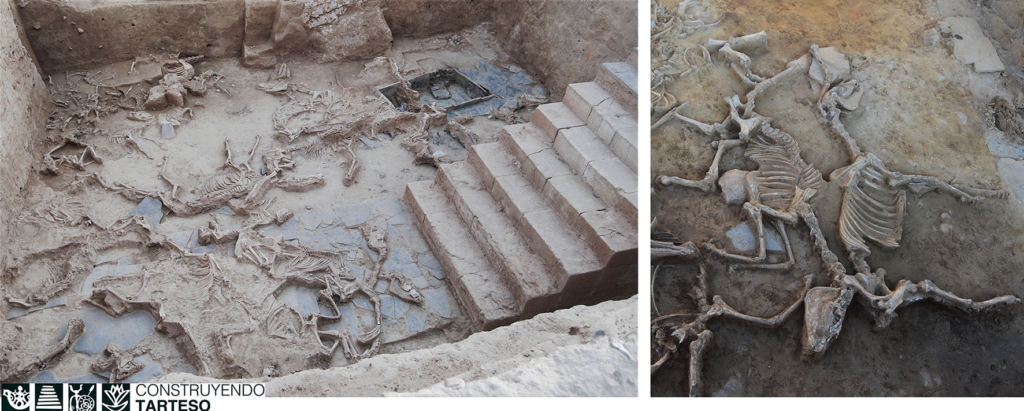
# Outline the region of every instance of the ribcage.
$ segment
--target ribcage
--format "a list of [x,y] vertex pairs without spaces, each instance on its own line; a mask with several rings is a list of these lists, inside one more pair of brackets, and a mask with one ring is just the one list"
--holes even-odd
[[906,195],[904,191],[888,188],[882,171],[872,164],[862,167],[855,164],[849,167],[856,175],[847,176],[840,219],[840,237],[848,250],[867,250],[865,239],[870,239],[885,247],[892,248],[897,247],[902,234],[902,221],[905,209]]
[[753,174],[757,191],[758,201],[777,210],[785,210],[789,208],[797,188],[811,188],[820,191],[827,186],[819,171],[801,159],[798,145],[788,134],[765,125],[761,131],[750,141],[744,155],[759,164],[759,168]]
[[216,175],[209,178],[198,187],[197,192],[200,197],[214,196],[226,191],[239,195],[249,191],[249,176],[244,171],[235,171],[224,174]]

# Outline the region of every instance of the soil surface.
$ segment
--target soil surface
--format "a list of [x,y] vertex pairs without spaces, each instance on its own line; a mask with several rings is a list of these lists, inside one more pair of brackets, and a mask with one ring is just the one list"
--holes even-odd
[[[196,80],[205,79],[205,95],[186,95],[183,106],[144,110],[145,90],[154,95],[157,82],[138,81],[153,72],[166,82],[159,65],[190,56],[140,56],[135,61],[44,77],[54,101],[47,123],[47,135],[37,137],[31,153],[37,160],[24,191],[26,208],[14,230],[9,267],[0,278],[5,300],[0,381],[107,381],[111,371],[93,367],[102,357],[117,352],[128,382],[142,382],[176,371],[218,378],[277,377],[306,369],[348,365],[375,354],[409,352],[463,339],[473,332],[440,267],[400,201],[408,182],[434,179],[436,168],[429,163],[465,160],[468,148],[445,127],[450,117],[467,115],[464,125],[482,143],[495,141],[504,122],[486,115],[522,95],[547,92],[500,49],[487,24],[452,33],[419,39],[397,39],[386,55],[373,60],[326,64],[293,55],[275,70],[248,69],[237,59],[191,60]],[[379,87],[448,67],[459,70],[499,94],[481,107],[473,106],[451,114],[402,113],[376,92]],[[85,333],[65,352],[42,364],[32,362],[51,351],[78,320],[85,323]],[[215,235],[211,243],[200,233],[209,227]],[[531,108],[516,112],[528,122]],[[359,167],[346,184],[354,160]],[[245,181],[266,181],[265,189]],[[186,212],[201,203],[200,212]]]
[[[858,110],[841,115],[842,122],[864,152],[874,154],[895,172],[933,176],[973,187],[1007,190],[1007,199],[987,199],[973,206],[936,192],[908,198],[899,248],[888,250],[871,243],[870,267],[885,269],[890,288],[901,278],[916,282],[928,279],[946,291],[977,301],[1007,294],[1024,297],[1024,210],[1018,174],[1012,171],[1021,150],[997,128],[989,104],[996,95],[1012,102],[1022,90],[1020,39],[1024,37],[1024,6],[1014,2],[894,1],[804,1],[770,2],[714,0],[708,7],[720,22],[669,42],[680,51],[690,48],[689,61],[699,67],[684,79],[670,82],[664,90],[691,107],[685,115],[708,124],[721,122],[730,112],[724,98],[747,92],[736,73],[723,62],[699,63],[700,43],[766,31],[768,51],[750,53],[752,72],[767,79],[785,69],[787,63],[808,52],[812,44],[833,48],[850,58],[852,74],[865,91]],[[726,320],[712,320],[709,326],[715,337],[704,359],[704,396],[1018,396],[1024,394],[1024,362],[1018,357],[1024,340],[1024,305],[1019,304],[971,317],[926,301],[903,309],[888,328],[876,332],[866,310],[854,303],[848,311],[839,338],[818,361],[801,361],[802,309],[776,329],[763,329]],[[829,279],[804,225],[786,227],[797,264],[789,271],[729,270],[730,262],[706,255],[710,295],[718,295],[740,312],[769,318],[796,300],[805,274],[814,274],[814,286],[828,285]],[[758,97],[756,111],[798,141],[803,159],[826,177],[850,161],[846,146],[818,117],[813,106],[818,97],[805,74]],[[709,241],[734,253],[738,250],[726,233],[745,222],[741,206],[727,206],[719,188],[709,194],[693,188],[653,186],[652,215],[661,227],[696,245]],[[703,179],[714,156],[713,138],[675,119],[651,131],[651,176],[669,175],[689,179]],[[975,17],[991,39],[1006,68],[1005,73],[980,74],[956,60],[945,37],[929,43],[926,35],[943,17]],[[688,296],[698,270],[696,264],[664,262],[653,281],[651,316],[696,311],[696,302]],[[837,233],[843,190],[832,181],[812,205],[830,248],[851,273],[853,269]],[[652,375],[652,396],[681,396],[687,393],[688,350],[681,347],[677,356]],[[720,170],[757,168],[737,147],[725,155]],[[785,260],[779,252],[769,252],[770,261]],[[679,2],[661,1],[667,10]],[[656,68],[661,61],[656,54],[651,64]]]

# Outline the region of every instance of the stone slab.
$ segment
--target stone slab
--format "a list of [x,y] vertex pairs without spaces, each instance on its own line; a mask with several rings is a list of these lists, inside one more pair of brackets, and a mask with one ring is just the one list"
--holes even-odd
[[115,343],[128,351],[148,336],[153,333],[156,322],[149,313],[138,311],[129,313],[117,318],[112,318],[99,309],[94,308],[72,312],[66,315],[59,326],[57,340],[63,339],[67,331],[68,321],[73,318],[78,318],[83,320],[85,324],[85,333],[72,348],[73,351],[91,355],[100,354],[108,343]]
[[999,72],[1004,71],[1005,67],[1001,61],[993,44],[984,33],[976,20],[969,17],[948,17],[944,19],[949,25],[953,34],[954,55],[962,64],[974,64],[975,72],[982,73]]
[[585,126],[586,122],[575,115],[569,107],[562,103],[551,103],[538,106],[532,115],[531,122],[543,131],[546,138],[545,142],[552,142],[556,138],[558,131],[567,128],[574,127]]
[[559,131],[553,145],[554,149],[577,174],[582,174],[591,162],[616,156],[588,127],[581,126],[564,129]]
[[[740,252],[747,253],[757,251],[758,243],[754,230],[750,222],[744,222],[730,230],[726,234],[736,249]],[[783,241],[781,237],[773,227],[766,226],[765,230],[767,234],[766,251],[783,251]]]
[[154,226],[158,225],[161,221],[163,217],[162,207],[162,203],[157,199],[149,197],[146,197],[131,211],[129,215],[142,215],[148,217]]

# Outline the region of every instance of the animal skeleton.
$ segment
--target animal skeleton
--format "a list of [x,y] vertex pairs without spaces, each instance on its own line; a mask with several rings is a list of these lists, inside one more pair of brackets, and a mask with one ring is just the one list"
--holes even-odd
[[[103,159],[97,154],[94,146],[86,143],[73,136],[61,136],[61,143],[55,146],[45,153],[42,160],[45,171],[54,174],[60,174],[60,166],[65,165],[69,165],[79,170],[85,170],[85,166],[94,163],[103,164]],[[54,155],[58,150],[71,146],[84,148],[81,153],[77,155]],[[87,155],[90,161],[86,161]]]
[[137,354],[125,349],[114,343],[109,343],[104,349],[101,357],[95,363],[91,365],[90,370],[96,375],[106,372],[110,373],[108,379],[110,383],[120,382],[142,370],[145,366],[144,364],[133,360]]
[[[0,381],[7,382],[20,382],[25,380],[35,373],[51,365],[51,362],[59,357],[73,346],[85,334],[85,326],[84,321],[78,318],[73,318],[69,320],[66,333],[62,340],[58,341],[55,346],[42,356],[27,364],[16,364],[0,363]],[[20,336],[6,335],[5,338],[20,338]],[[20,331],[20,327],[14,325],[15,329]]]
[[[270,188],[275,186],[289,191],[307,190],[323,184],[323,176],[319,174],[302,177],[282,177],[281,172],[294,168],[295,164],[290,155],[281,150],[275,150],[263,155],[265,166],[264,172],[258,172],[251,163],[261,139],[257,136],[250,153],[242,164],[236,163],[230,148],[230,139],[225,140],[225,166],[231,168],[227,173],[215,175],[203,182],[196,190],[198,197],[188,201],[181,201],[176,198],[178,184],[174,183],[162,170],[159,175],[173,187],[170,193],[141,190],[121,183],[110,184],[96,173],[86,175],[76,176],[76,184],[81,184],[83,179],[91,179],[107,189],[118,192],[130,200],[138,201],[146,197],[157,198],[176,215],[186,217],[210,211],[226,205],[239,215],[251,215],[247,225],[268,224],[272,214],[265,209],[272,201],[264,198]],[[281,209],[276,215],[280,216],[289,211]]]
[[[845,142],[853,164],[833,171],[830,179],[839,183],[844,190],[839,229],[841,239],[856,270],[856,275],[847,275],[844,270],[833,271],[831,287],[815,287],[806,295],[804,357],[820,357],[839,334],[848,306],[855,297],[875,320],[876,329],[886,328],[896,316],[895,309],[924,300],[930,300],[969,313],[981,312],[1020,302],[1018,297],[1006,295],[979,302],[962,298],[939,288],[928,279],[915,284],[901,279],[892,290],[885,284],[885,269],[871,270],[865,259],[871,253],[866,240],[870,240],[886,248],[896,248],[902,233],[902,217],[905,209],[906,189],[918,197],[930,191],[940,191],[957,197],[964,203],[976,203],[985,198],[1007,198],[1006,191],[990,190],[948,183],[931,176],[907,175],[891,171],[874,154],[862,152],[839,118],[844,106],[842,99],[850,95],[857,81],[851,80],[824,91],[817,107],[822,119],[828,123],[833,132]],[[817,55],[816,44],[811,53],[829,78],[828,68]]]
[[[865,240],[871,240],[887,247],[896,247],[901,234],[906,189],[917,195],[936,190],[952,194],[967,202],[977,202],[983,197],[1005,198],[1005,192],[955,185],[927,176],[905,175],[890,171],[875,155],[862,153],[839,120],[840,108],[857,107],[847,99],[855,93],[856,83],[851,80],[829,89],[830,83],[841,76],[830,73],[813,46],[810,53],[790,63],[785,71],[768,80],[749,73],[749,58],[729,47],[729,43],[710,40],[709,45],[718,44],[717,53],[723,55],[750,90],[743,105],[737,95],[727,99],[731,116],[721,123],[711,125],[698,122],[673,111],[665,117],[684,121],[709,135],[729,133],[731,127],[739,127],[739,138],[716,141],[717,152],[710,169],[703,180],[686,180],[676,177],[661,176],[656,180],[663,185],[677,185],[711,191],[720,183],[724,191],[737,191],[736,182],[719,181],[719,163],[724,152],[732,147],[747,145],[745,156],[759,164],[758,170],[741,175],[746,199],[743,212],[754,221],[759,244],[757,257],[730,254],[706,242],[704,248],[722,257],[746,262],[757,268],[788,268],[794,259],[782,223],[795,224],[802,220],[809,229],[832,282],[829,287],[811,287],[814,275],[804,276],[805,285],[797,300],[781,313],[771,318],[760,318],[737,313],[716,296],[710,305],[707,300],[706,272],[700,253],[692,243],[676,245],[677,241],[652,241],[652,258],[677,257],[697,260],[701,270],[692,294],[701,312],[664,315],[652,320],[652,337],[661,356],[652,366],[652,374],[675,354],[679,346],[689,342],[689,392],[691,396],[702,395],[701,369],[703,355],[713,337],[705,324],[712,318],[726,316],[767,327],[778,326],[803,303],[805,310],[804,357],[812,359],[819,357],[838,336],[848,307],[855,297],[875,319],[877,328],[884,328],[894,319],[896,308],[928,299],[972,314],[1021,301],[1014,296],[1003,296],[976,303],[940,289],[928,280],[915,284],[902,280],[891,290],[884,281],[884,269],[872,272],[864,259],[870,253]],[[828,247],[809,202],[825,185],[820,173],[800,159],[798,146],[788,135],[771,127],[766,119],[753,112],[755,96],[781,81],[807,71],[814,63],[824,71],[825,82],[818,102],[819,114],[847,144],[854,164],[834,171],[830,179],[845,188],[839,232],[857,271],[857,275],[846,275],[846,269]],[[762,221],[763,215],[771,216],[784,240],[789,264],[765,264],[766,238]]]

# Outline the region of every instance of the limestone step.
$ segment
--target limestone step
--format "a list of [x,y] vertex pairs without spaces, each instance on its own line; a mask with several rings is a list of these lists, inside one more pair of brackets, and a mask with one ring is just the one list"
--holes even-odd
[[599,85],[595,82],[569,84],[562,102],[568,107],[581,119],[585,120],[589,128],[633,171],[637,173],[638,149],[637,121],[634,114],[629,112]]
[[[485,185],[526,239],[535,253],[539,255],[555,277],[559,290],[571,292],[573,298],[585,298],[581,291],[595,287],[601,278],[604,266],[581,233],[564,220],[551,206],[520,169],[517,159],[505,149],[500,142],[472,146],[467,161],[476,168]],[[562,301],[570,306],[580,301]]]
[[451,202],[490,262],[509,288],[525,318],[550,310],[558,306],[559,288],[555,278],[539,256],[530,247],[527,242],[520,234],[512,220],[505,214],[504,209],[492,196],[472,166],[465,161],[440,165],[436,180]]
[[627,62],[614,62],[612,63],[602,63],[598,69],[598,73],[595,80],[601,87],[614,97],[621,104],[632,113],[638,113],[637,109],[638,89],[638,77],[637,70]]
[[424,235],[434,255],[442,266],[447,280],[478,330],[488,330],[514,322],[520,318],[520,312],[512,294],[499,275],[490,265],[483,251],[475,241],[440,187],[432,181],[408,183],[405,194],[405,201],[414,216],[414,222]]
[[605,267],[615,267],[636,263],[638,242],[636,212],[629,218],[621,210],[608,206],[580,176],[574,174],[567,164],[548,146],[543,143],[543,131],[531,124],[505,126],[499,136],[499,142],[519,163],[524,176],[558,215],[564,221],[580,233]]
[[581,176],[584,180],[605,203],[617,208],[627,216],[636,215],[637,211],[636,199],[638,187],[637,174],[620,159],[587,127],[580,126],[560,130],[552,146],[574,173]]
[[579,117],[567,106],[563,103],[559,102],[540,105],[531,115],[531,122],[541,129],[544,133],[546,143],[550,145],[555,139],[558,131],[562,129],[572,127],[585,126],[586,122]]

